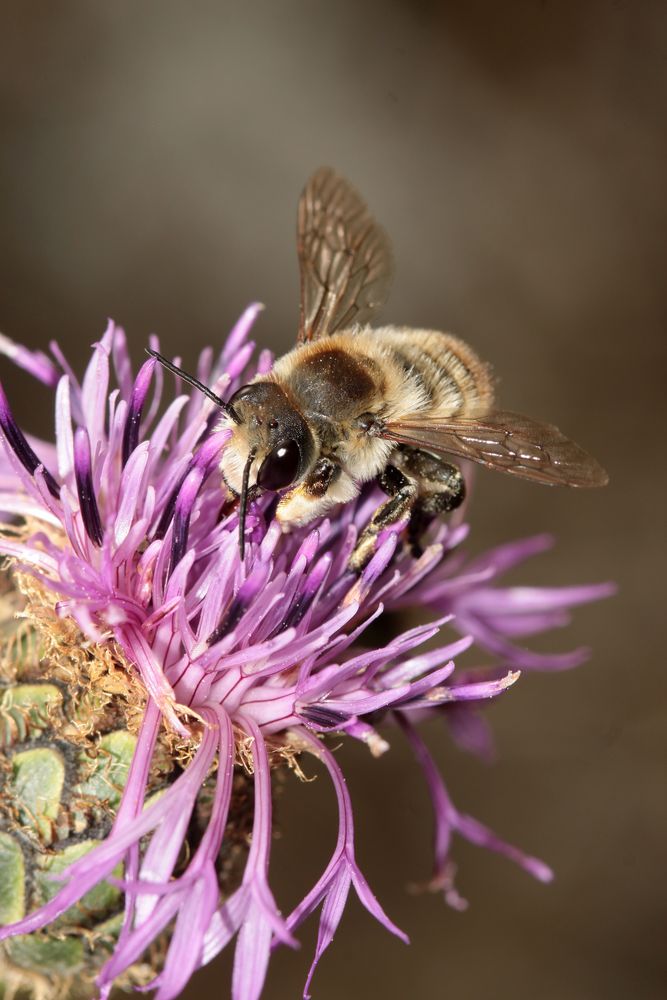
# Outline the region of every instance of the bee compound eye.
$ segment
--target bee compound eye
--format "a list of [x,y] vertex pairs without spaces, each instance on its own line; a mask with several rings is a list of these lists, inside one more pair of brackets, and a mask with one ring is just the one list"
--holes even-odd
[[279,490],[285,488],[291,484],[297,476],[300,460],[300,453],[297,443],[291,439],[280,443],[267,455],[260,467],[257,478],[257,485],[268,490]]

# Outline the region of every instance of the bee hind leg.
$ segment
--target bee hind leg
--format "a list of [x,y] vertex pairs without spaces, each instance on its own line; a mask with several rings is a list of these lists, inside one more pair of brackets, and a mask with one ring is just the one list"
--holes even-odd
[[384,529],[402,520],[411,513],[418,496],[418,484],[393,465],[388,465],[378,478],[379,485],[389,495],[389,499],[381,504],[360,536],[349,560],[348,567],[359,574],[372,558],[378,546],[379,536]]

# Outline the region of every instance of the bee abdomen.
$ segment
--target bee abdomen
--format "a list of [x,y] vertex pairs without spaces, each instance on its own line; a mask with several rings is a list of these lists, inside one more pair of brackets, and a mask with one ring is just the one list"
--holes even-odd
[[372,331],[379,344],[383,343],[405,378],[419,388],[423,403],[420,409],[448,416],[472,416],[487,412],[493,401],[492,379],[489,367],[483,363],[466,343],[451,335],[434,331],[387,327]]

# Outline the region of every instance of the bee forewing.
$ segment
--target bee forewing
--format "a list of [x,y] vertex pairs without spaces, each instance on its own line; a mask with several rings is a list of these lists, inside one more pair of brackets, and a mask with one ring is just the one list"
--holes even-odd
[[607,473],[592,456],[560,432],[559,428],[510,411],[495,411],[482,417],[451,420],[434,417],[417,418],[387,423],[383,437],[409,446],[468,459],[496,470],[549,485],[562,485],[574,487],[594,487],[606,485],[608,478]]
[[393,271],[391,247],[384,230],[376,224],[360,196],[350,184],[331,169],[324,166],[315,172],[304,188],[298,205],[297,240],[301,286],[299,342],[314,340],[367,319],[372,310],[384,302],[388,293]]

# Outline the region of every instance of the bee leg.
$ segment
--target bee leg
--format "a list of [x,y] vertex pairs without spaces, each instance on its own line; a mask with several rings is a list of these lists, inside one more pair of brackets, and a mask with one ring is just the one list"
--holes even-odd
[[417,449],[402,448],[394,456],[394,460],[406,474],[414,477],[419,487],[418,496],[413,508],[408,530],[408,538],[413,556],[418,557],[422,554],[421,538],[432,521],[438,516],[456,509],[465,499],[465,484],[459,469],[439,458]]
[[379,485],[390,497],[375,512],[369,523],[360,536],[348,564],[349,568],[358,573],[362,571],[375,553],[381,531],[403,519],[411,510],[417,498],[418,486],[416,482],[403,474],[399,469],[392,465],[388,465],[378,478]]
[[305,486],[309,494],[314,498],[320,499],[325,496],[331,485],[341,474],[341,467],[332,461],[329,457],[323,456],[318,461],[305,480]]
[[307,476],[293,489],[282,496],[278,505],[276,515],[286,530],[295,525],[303,525],[322,515],[337,503],[346,503],[358,495],[359,487],[336,461],[326,456],[322,456]]
[[424,534],[434,519],[435,515],[426,512],[421,504],[417,503],[413,509],[407,531],[407,539],[412,556],[417,559],[423,554],[424,550],[422,543],[422,539]]

